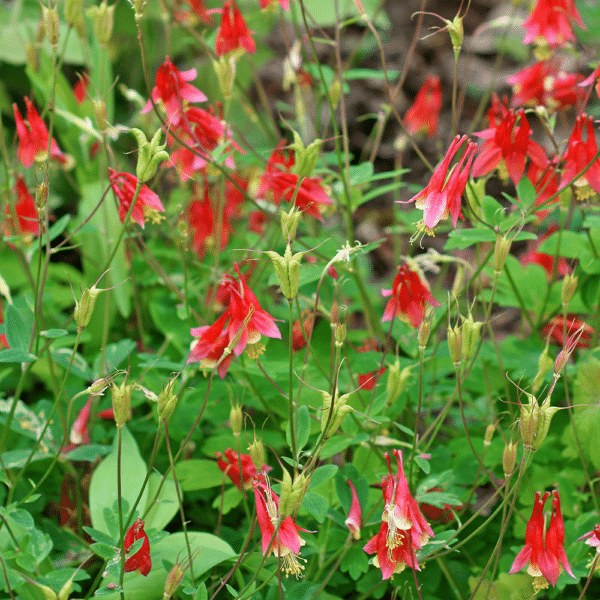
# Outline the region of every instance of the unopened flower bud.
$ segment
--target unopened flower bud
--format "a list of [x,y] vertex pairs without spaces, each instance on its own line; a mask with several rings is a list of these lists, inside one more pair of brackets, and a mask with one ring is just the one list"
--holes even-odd
[[225,100],[231,99],[236,75],[236,63],[237,57],[235,53],[219,57],[219,60],[213,60],[213,67],[217,76],[220,90]]
[[484,446],[486,447],[491,445],[491,442],[495,431],[495,427],[493,424],[489,424],[486,428],[485,434],[484,437]]
[[549,344],[547,343],[544,349],[539,358],[538,363],[538,371],[533,382],[532,387],[532,391],[535,395],[541,386],[545,376],[554,366],[554,360],[550,357],[549,350]]
[[281,225],[284,238],[289,243],[295,239],[297,228],[300,222],[303,213],[294,206],[289,212],[281,211],[280,217],[281,219]]
[[80,301],[75,303],[74,318],[78,328],[78,331],[83,331],[88,324],[92,316],[96,300],[99,294],[102,290],[97,289],[94,284],[90,288],[86,288],[83,293]]
[[508,478],[514,470],[516,464],[517,452],[517,445],[511,441],[506,444],[504,449],[502,458],[503,468],[505,478]]
[[423,353],[426,348],[427,344],[430,333],[431,325],[431,321],[428,315],[426,315],[419,325],[418,330],[417,336],[419,348],[419,351]]
[[101,396],[109,385],[109,381],[104,378],[100,378],[92,383],[86,390],[87,393],[94,396]]
[[388,375],[386,385],[387,397],[386,402],[386,406],[390,406],[395,403],[405,388],[411,373],[410,369],[413,367],[406,367],[400,372],[400,362],[397,358],[393,365],[389,365]]
[[298,295],[300,262],[305,252],[300,252],[293,255],[290,244],[288,244],[283,257],[273,251],[267,251],[266,253],[272,260],[280,287],[283,294],[290,302]]
[[330,87],[329,92],[331,103],[334,109],[336,108],[342,93],[342,86],[339,80],[335,79]]
[[505,236],[497,236],[494,251],[494,273],[497,278],[501,273],[511,248],[512,238],[508,238]]
[[262,440],[258,439],[254,436],[253,441],[249,445],[248,449],[254,465],[256,467],[257,471],[261,471],[265,462],[265,457],[264,446]]
[[451,40],[455,54],[461,51],[462,44],[464,35],[463,18],[458,15],[451,21],[447,21],[448,25],[448,30]]
[[317,163],[321,148],[322,140],[318,139],[313,141],[309,146],[305,147],[300,137],[296,131],[294,131],[294,141],[293,145],[295,161],[294,170],[300,179],[311,176]]
[[94,114],[96,126],[99,132],[104,132],[107,128],[108,124],[107,117],[107,110],[106,103],[102,100],[92,99],[92,106]]
[[461,326],[457,325],[453,328],[449,326],[447,330],[448,344],[451,359],[455,367],[457,367],[461,364],[462,358],[462,350],[463,344]]
[[43,212],[47,204],[48,196],[48,185],[45,179],[38,184],[36,191],[36,197],[35,201],[39,212]]
[[463,359],[467,362],[471,357],[479,342],[480,336],[480,331],[483,324],[482,322],[475,322],[470,312],[467,318],[463,318],[462,329],[462,349]]
[[177,377],[170,380],[162,391],[158,394],[157,401],[157,407],[158,415],[161,421],[166,421],[172,414],[176,407],[178,398],[173,392],[174,385]]
[[451,297],[460,297],[464,283],[465,277],[465,271],[462,265],[457,265],[457,268],[451,292]]
[[122,428],[126,422],[130,419],[131,413],[131,399],[133,384],[127,384],[126,380],[119,386],[113,384],[111,388],[112,396],[112,403],[115,423],[118,428]]
[[243,414],[241,406],[232,403],[230,411],[230,422],[232,431],[235,437],[239,437],[242,429],[243,423]]
[[345,342],[346,336],[346,326],[345,322],[339,322],[335,324],[334,331],[334,339],[336,347],[341,348]]
[[44,21],[44,28],[51,45],[56,47],[59,39],[59,20],[57,6],[49,8],[46,6],[42,5],[42,17]]
[[561,292],[562,306],[566,310],[577,288],[578,277],[570,273],[567,273],[564,278],[562,284]]
[[88,9],[88,15],[92,18],[94,25],[94,32],[99,42],[103,46],[107,46],[110,41],[114,23],[114,15],[115,5],[108,6],[107,0],[103,0],[99,6],[93,6]]
[[169,600],[174,595],[182,581],[185,574],[185,567],[176,562],[173,566],[169,572],[165,581],[163,596],[163,600]]

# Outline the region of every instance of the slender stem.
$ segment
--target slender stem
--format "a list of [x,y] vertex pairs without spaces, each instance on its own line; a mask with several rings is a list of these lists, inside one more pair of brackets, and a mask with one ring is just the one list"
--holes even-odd
[[121,600],[125,600],[124,589],[124,582],[126,555],[125,542],[125,536],[123,516],[122,497],[122,426],[117,428],[118,434],[117,459],[117,495],[119,522],[121,559],[121,566],[119,582]]
[[294,464],[294,471],[296,471],[296,462],[298,458],[297,436],[294,404],[293,399],[293,335],[292,331],[293,327],[293,300],[288,298],[289,316],[288,354],[289,362],[289,380],[288,399],[287,397],[289,411],[290,427],[290,437],[292,457]]

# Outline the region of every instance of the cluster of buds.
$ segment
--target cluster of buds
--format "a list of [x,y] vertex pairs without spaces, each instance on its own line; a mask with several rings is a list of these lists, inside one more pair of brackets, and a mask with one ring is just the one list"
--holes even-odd
[[321,429],[324,439],[328,439],[338,430],[347,414],[354,410],[348,403],[349,400],[352,395],[351,393],[339,396],[336,390],[335,397],[325,391],[321,391],[323,401],[323,405],[321,421]]
[[524,448],[535,451],[540,447],[547,435],[552,417],[560,408],[550,406],[550,393],[540,406],[534,394],[525,393],[528,400],[527,404],[519,403],[520,417],[519,424]]
[[299,287],[299,280],[300,262],[305,253],[303,252],[292,254],[291,244],[288,243],[283,256],[274,251],[267,251],[266,253],[272,261],[281,290],[286,299],[290,302],[297,296]]
[[169,159],[169,153],[165,150],[166,144],[159,145],[162,132],[159,128],[156,132],[149,143],[144,133],[135,127],[130,130],[138,142],[138,158],[136,168],[136,174],[139,181],[145,183],[154,177],[159,164],[164,161]]

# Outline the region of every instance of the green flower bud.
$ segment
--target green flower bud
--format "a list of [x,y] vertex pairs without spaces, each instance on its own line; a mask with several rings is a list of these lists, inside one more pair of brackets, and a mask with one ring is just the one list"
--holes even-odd
[[520,427],[524,448],[536,450],[541,446],[548,432],[551,420],[554,415],[559,409],[556,407],[551,407],[549,396],[540,407],[534,395],[525,393],[528,399],[528,405],[520,404]]
[[322,391],[321,393],[323,400],[323,406],[321,422],[321,431],[326,439],[330,438],[338,429],[341,425],[346,415],[354,409],[347,404],[352,394],[345,394],[340,397],[336,396],[332,404],[332,398],[329,393]]
[[550,357],[549,350],[549,345],[547,342],[545,348],[541,354],[538,361],[538,371],[533,382],[532,386],[532,390],[535,395],[541,386],[545,376],[549,372],[553,369],[554,364],[554,360]]
[[484,436],[484,446],[486,447],[491,445],[491,443],[495,430],[495,425],[491,424],[487,426]]
[[104,378],[100,378],[94,382],[86,389],[86,393],[95,396],[101,396],[109,385],[109,381]]
[[242,429],[243,423],[243,414],[241,406],[232,404],[230,411],[230,418],[231,428],[234,436],[239,437]]
[[396,402],[405,388],[411,374],[411,366],[406,367],[400,372],[400,363],[398,357],[394,364],[389,366],[388,375],[386,383],[386,390],[388,394],[386,401],[386,406],[390,406]]
[[481,328],[483,324],[482,322],[475,322],[470,312],[467,318],[463,318],[462,331],[462,351],[463,359],[467,362],[471,357],[479,341]]
[[249,452],[257,471],[261,470],[265,462],[265,457],[264,446],[261,440],[257,440],[255,435],[253,441],[249,445]]
[[221,56],[218,61],[213,59],[213,67],[217,76],[220,90],[225,100],[231,99],[236,75],[236,54],[232,54],[228,56]]
[[577,288],[578,277],[569,273],[565,275],[562,284],[561,292],[562,306],[566,310]]
[[135,136],[138,143],[138,158],[136,168],[136,175],[139,181],[143,183],[149,180],[155,175],[158,165],[169,158],[168,152],[164,150],[167,145],[158,145],[162,134],[160,129],[156,131],[151,141],[148,142],[144,133],[137,128],[133,128],[129,131]]
[[502,271],[511,247],[512,239],[505,236],[497,236],[496,242],[494,250],[494,273],[497,278]]
[[47,204],[48,196],[48,184],[45,179],[37,185],[35,202],[39,212],[43,212]]
[[299,177],[300,178],[310,177],[315,169],[319,156],[322,143],[322,140],[318,139],[314,141],[307,147],[305,147],[299,135],[294,130],[294,140],[293,147],[295,155],[295,161],[294,170]]
[[88,15],[93,20],[94,28],[94,32],[99,42],[103,46],[107,46],[111,38],[114,22],[114,15],[115,5],[108,6],[107,0],[103,0],[99,6],[93,6],[88,9]]
[[426,348],[428,340],[430,334],[431,322],[429,315],[425,315],[425,318],[421,322],[418,328],[418,334],[417,334],[419,349],[420,352],[424,352]]
[[283,235],[289,244],[295,239],[297,228],[302,217],[302,212],[294,206],[289,212],[290,213],[281,210],[281,224]]
[[337,78],[332,84],[329,91],[331,104],[335,110],[338,103],[342,93],[342,86],[340,81]]
[[448,26],[448,30],[451,40],[455,54],[461,51],[462,44],[464,35],[463,18],[458,15],[451,21],[447,21]]
[[292,255],[291,245],[288,243],[283,257],[273,251],[267,251],[266,253],[272,260],[282,293],[290,302],[298,295],[300,262],[305,252],[302,252]]
[[172,414],[176,407],[178,398],[172,393],[176,378],[175,376],[166,386],[157,397],[157,404],[158,416],[162,421],[166,421]]
[[511,441],[505,445],[502,458],[503,468],[505,478],[508,478],[510,474],[514,471],[517,455],[517,444],[515,444]]
[[98,100],[92,99],[92,106],[96,123],[96,127],[100,133],[104,132],[107,128],[108,124],[107,117],[107,109],[106,104],[102,99]]
[[169,572],[165,581],[163,597],[163,600],[169,600],[177,590],[182,581],[185,574],[185,567],[176,562],[173,566]]
[[83,0],[66,0],[64,7],[64,15],[65,21],[75,29],[79,37],[84,37],[85,31],[83,17]]
[[292,479],[288,471],[284,467],[283,471],[281,485],[281,490],[278,508],[278,519],[281,521],[287,516],[292,514],[294,508],[289,500],[292,493],[293,485]]
[[75,303],[74,318],[78,328],[78,331],[83,331],[90,321],[94,308],[97,297],[102,290],[97,289],[94,285],[89,288],[86,288],[83,293],[80,301]]
[[50,8],[42,5],[42,16],[44,23],[45,32],[52,46],[56,47],[59,39],[59,20],[57,6]]
[[131,397],[133,386],[133,384],[127,385],[126,380],[119,386],[113,384],[111,388],[112,396],[112,401],[115,423],[118,428],[122,428],[126,422],[130,419],[131,413]]
[[447,330],[448,344],[451,358],[455,367],[461,366],[462,358],[462,352],[463,344],[461,326],[457,325],[453,328],[449,326]]

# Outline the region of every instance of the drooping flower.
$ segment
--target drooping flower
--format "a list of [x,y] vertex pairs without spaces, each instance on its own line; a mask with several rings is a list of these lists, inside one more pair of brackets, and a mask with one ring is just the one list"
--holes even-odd
[[[126,554],[125,568],[125,572],[138,571],[144,576],[148,575],[151,569],[152,564],[150,554],[150,546],[148,537],[144,530],[144,521],[138,518],[127,531],[124,540],[124,546]],[[136,553],[131,556],[127,556],[128,550],[136,541],[141,539],[143,540],[141,548]]]
[[86,445],[90,443],[90,439],[88,429],[88,424],[90,415],[92,400],[92,396],[90,396],[88,400],[77,416],[71,428],[69,438],[70,443],[62,449],[65,454],[81,445]]
[[556,341],[559,345],[564,346],[565,342],[563,335],[563,330],[566,329],[567,338],[573,331],[577,331],[583,326],[582,333],[574,347],[589,347],[593,333],[593,328],[573,314],[568,314],[566,320],[560,315],[555,316],[542,328],[542,333],[549,336]]
[[281,559],[282,568],[287,577],[291,574],[299,578],[303,576],[304,566],[298,558],[302,547],[307,542],[299,536],[299,529],[290,515],[283,519],[275,536],[275,530],[280,518],[278,510],[279,504],[279,498],[272,490],[266,477],[256,477],[253,481],[257,513],[257,517],[262,538],[261,542],[263,555],[268,556],[272,553]]
[[385,506],[382,516],[382,522],[379,533],[372,538],[363,548],[368,554],[377,553],[372,562],[375,566],[381,568],[383,579],[389,579],[393,574],[402,572],[406,565],[416,570],[420,570],[415,553],[420,550],[434,534],[421,512],[416,501],[410,493],[407,480],[404,474],[402,460],[402,453],[397,450],[392,450],[397,460],[397,474],[393,476],[389,453],[384,453],[388,463],[389,473],[382,478],[382,486]]
[[[151,96],[155,104],[162,102],[167,114],[167,122],[174,126],[178,124],[185,109],[184,100],[188,102],[203,102],[207,100],[206,95],[188,82],[198,77],[196,68],[180,72],[167,55],[164,63],[159,67],[156,77],[156,85],[153,89]],[[148,113],[152,108],[152,102],[149,100],[140,113]]]
[[[279,339],[281,335],[273,318],[263,309],[241,274],[238,265],[233,263],[239,279],[226,274],[220,288],[222,297],[228,303],[225,311],[212,325],[191,329],[191,334],[198,337],[192,346],[187,363],[199,362],[203,368],[212,368],[219,363],[218,373],[221,378],[225,377],[233,356],[240,356],[247,346],[251,347],[254,355],[263,351],[259,343],[261,335]],[[234,345],[226,355],[225,352],[230,344]]]
[[313,311],[307,308],[301,312],[301,317],[294,322],[292,329],[292,348],[295,352],[305,347],[307,343],[307,339],[304,334],[308,337],[310,337],[314,324],[315,318]]
[[[224,452],[225,461],[221,452],[216,452],[218,466],[223,472],[227,474],[236,487],[241,490],[242,489],[241,480],[245,489],[252,487],[252,482],[258,473],[250,454],[239,454],[230,448]],[[271,467],[263,465],[261,471],[263,473],[270,471]],[[242,476],[240,479],[240,462],[242,470]]]
[[252,53],[256,53],[256,45],[252,37],[252,32],[248,28],[234,0],[226,0],[222,10],[222,22],[215,41],[215,52],[218,57],[231,52],[244,50]]
[[468,141],[465,152],[462,157],[448,175],[450,163],[461,146],[467,140],[467,136],[456,136],[449,148],[443,160],[435,169],[427,186],[407,202],[415,201],[415,207],[423,210],[423,218],[417,227],[419,231],[423,231],[430,235],[434,235],[433,230],[441,220],[450,217],[455,228],[461,212],[461,198],[465,188],[475,151],[477,147],[475,143]]
[[548,583],[555,587],[562,566],[574,578],[564,550],[564,527],[560,510],[560,500],[557,491],[554,491],[552,512],[549,528],[546,534],[543,510],[544,505],[551,493],[547,492],[542,496],[541,492],[537,492],[531,517],[526,529],[525,544],[516,557],[508,574],[515,574],[527,565],[527,572],[534,577],[533,586],[536,591],[548,587]]
[[[27,113],[27,122],[23,118],[15,102],[13,108],[16,125],[17,134],[19,138],[19,143],[17,154],[22,163],[25,168],[29,167],[33,164],[34,160],[44,161],[47,157],[49,134],[48,130],[32,102],[26,97],[24,97]],[[50,157],[56,159],[63,165],[67,164],[69,158],[59,148],[56,141],[53,137],[50,144]]]
[[573,0],[538,0],[532,12],[523,25],[526,29],[525,44],[535,42],[541,45],[547,45],[552,49],[562,45],[569,41],[575,41],[572,28],[572,22],[575,21],[581,28],[585,28]]
[[[291,171],[295,164],[294,150],[284,148],[286,141],[282,141],[273,152],[267,164],[265,172],[261,178],[257,198],[265,198],[268,194],[278,206],[283,200],[291,202],[298,183],[298,175]],[[331,199],[323,187],[321,178],[306,177],[302,180],[295,199],[295,207],[318,219],[323,220],[319,207],[333,204]]]
[[[584,113],[577,117],[574,128],[569,140],[560,186],[564,186],[582,172],[594,158],[598,152],[593,123],[593,118]],[[584,201],[595,193],[600,193],[600,160],[596,159],[588,170],[580,177],[574,181],[577,198]],[[587,137],[586,141],[581,140],[584,127],[586,128]]]
[[[39,236],[39,216],[35,201],[29,192],[22,176],[19,176],[16,182],[14,190],[17,196],[17,201],[14,206],[14,215],[8,204],[5,209],[6,213],[6,222],[3,223],[2,228],[3,233],[8,236],[13,235],[21,235],[30,240],[34,237]],[[16,221],[13,217],[16,216]]]
[[[487,174],[500,166],[504,167],[515,185],[519,182],[525,170],[527,156],[540,168],[544,170],[550,165],[545,152],[540,145],[530,139],[531,129],[523,109],[515,112],[504,106],[495,95],[492,102],[492,107],[488,112],[489,128],[474,134],[485,140],[473,165],[472,174],[474,178]],[[516,125],[518,119],[520,125]]]
[[585,543],[591,547],[596,549],[596,551],[600,553],[600,524],[595,525],[594,529],[577,539],[577,541],[581,541],[585,540]]
[[[549,280],[552,276],[555,265],[555,256],[538,252],[537,249],[541,243],[556,231],[556,226],[552,225],[545,233],[536,240],[529,244],[527,252],[521,257],[520,261],[522,265],[533,263],[538,264],[545,269]],[[571,270],[565,258],[559,257],[556,267],[556,273],[559,278],[571,272]]]
[[[158,212],[164,212],[164,208],[157,194],[150,190],[146,184],[143,184],[138,194],[135,204],[131,213],[131,220],[135,222],[143,228],[145,227],[145,219],[148,218],[153,222],[159,222],[161,218]],[[119,219],[124,222],[131,205],[139,179],[132,174],[123,172],[117,172],[109,167],[109,179],[113,191],[119,200]]]
[[513,94],[511,104],[515,107],[544,105],[545,90],[544,81],[550,74],[552,69],[550,61],[539,61],[531,65],[520,70],[516,73],[506,78],[506,82],[513,87]]
[[360,539],[360,532],[362,521],[362,511],[355,487],[351,480],[346,480],[351,490],[352,496],[352,500],[349,514],[345,522],[346,525],[351,533],[353,538],[356,540]]
[[439,302],[432,296],[426,283],[422,281],[418,274],[406,264],[399,267],[391,290],[382,290],[382,296],[387,297],[391,296],[384,310],[382,322],[391,321],[396,315],[404,322],[409,323],[415,328],[419,326],[425,315],[425,304],[427,303],[434,307],[441,306]]
[[87,92],[89,85],[89,77],[86,72],[83,72],[78,79],[78,80],[73,87],[73,93],[76,100],[79,104],[83,103],[86,97]]
[[429,138],[434,136],[437,130],[442,102],[441,81],[439,77],[435,75],[429,74],[416,96],[415,101],[407,111],[403,120],[404,127],[411,136],[422,131],[426,132]]

